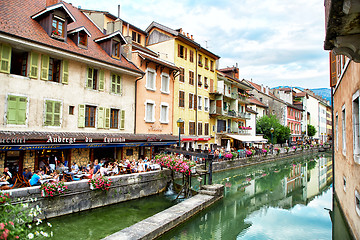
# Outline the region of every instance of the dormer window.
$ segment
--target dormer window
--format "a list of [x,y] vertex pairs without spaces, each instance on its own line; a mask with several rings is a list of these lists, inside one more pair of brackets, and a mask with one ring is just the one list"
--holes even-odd
[[79,44],[83,46],[87,47],[87,45],[88,35],[84,32],[79,32]]
[[121,49],[123,45],[127,43],[125,39],[120,31],[116,31],[116,32],[103,36],[94,40],[94,42],[100,45],[107,54],[112,57],[117,59],[121,59],[121,55],[122,51]]
[[64,28],[65,20],[59,17],[55,16],[53,16],[52,25],[52,36],[64,38]]
[[91,35],[89,31],[84,27],[83,26],[71,30],[67,32],[68,37],[78,46],[82,48],[87,48],[88,46],[88,38],[92,36]]

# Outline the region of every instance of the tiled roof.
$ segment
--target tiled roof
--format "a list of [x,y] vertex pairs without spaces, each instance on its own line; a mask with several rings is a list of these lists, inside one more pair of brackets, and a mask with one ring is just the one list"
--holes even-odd
[[246,110],[246,112],[249,112],[254,114],[258,114],[258,113],[250,108],[247,107]]
[[172,63],[159,58],[153,56],[145,53],[144,52],[136,51],[134,52],[138,52],[139,56],[143,58],[143,59],[147,59],[156,63],[160,64],[169,68],[177,70],[179,69],[176,65]]
[[258,100],[254,97],[251,97],[249,100],[250,104],[254,104],[265,108],[268,108],[268,106]]
[[79,48],[73,41],[68,38],[66,43],[49,37],[45,31],[37,21],[30,17],[42,11],[46,8],[46,0],[25,0],[12,0],[10,1],[0,1],[0,33],[4,33],[28,40],[37,43],[69,52],[101,61],[111,65],[141,73],[143,72],[124,57],[120,60],[113,59],[96,43],[92,40],[101,37],[105,35],[78,9],[70,4],[63,2],[65,6],[76,20],[76,21],[68,25],[67,31],[69,31],[83,26],[92,34],[88,41],[88,49]]
[[307,95],[307,93],[305,92],[298,92],[297,94],[296,92],[294,96],[297,97],[306,97]]

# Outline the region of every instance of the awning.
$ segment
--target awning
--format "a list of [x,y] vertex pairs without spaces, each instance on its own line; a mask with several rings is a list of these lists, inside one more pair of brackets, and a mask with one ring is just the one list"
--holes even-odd
[[265,139],[261,136],[257,136],[243,135],[239,135],[227,134],[226,136],[230,137],[237,140],[247,143],[267,143],[268,141],[269,140]]

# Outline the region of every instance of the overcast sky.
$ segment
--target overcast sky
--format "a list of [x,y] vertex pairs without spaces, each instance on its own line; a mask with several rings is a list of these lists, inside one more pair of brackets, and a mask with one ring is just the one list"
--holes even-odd
[[251,79],[256,83],[274,87],[284,85],[310,88],[329,87],[329,67],[328,52],[323,50],[324,32],[324,0],[220,0],[176,0],[124,0],[120,1],[108,0],[64,0],[84,9],[91,9],[107,11],[117,16],[117,4],[121,5],[121,18],[144,30],[154,21],[174,29],[182,28],[185,32],[194,35],[194,39],[204,47],[220,57],[220,68],[238,64],[240,72],[240,78]]

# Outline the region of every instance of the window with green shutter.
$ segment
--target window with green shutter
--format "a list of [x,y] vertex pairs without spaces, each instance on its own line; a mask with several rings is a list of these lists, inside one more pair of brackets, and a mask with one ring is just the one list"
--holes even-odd
[[120,126],[120,129],[123,129],[121,130],[125,129],[125,110],[121,110]]
[[30,57],[30,70],[29,77],[32,78],[33,78],[37,79],[38,77],[38,62],[39,54],[34,52],[31,52]]
[[4,45],[0,45],[0,72],[6,73],[10,73],[11,59],[11,46],[2,44]]
[[105,77],[104,70],[100,70],[99,75],[99,89],[100,91],[104,91],[105,85]]
[[44,125],[47,126],[60,126],[61,124],[60,120],[61,112],[61,102],[59,101],[46,100],[45,103],[45,118]]
[[111,79],[111,91],[112,93],[121,94],[121,76],[116,74],[112,74]]
[[64,84],[68,84],[69,76],[68,65],[69,65],[67,60],[63,60],[62,63],[62,83]]
[[118,127],[119,111],[118,109],[111,109],[110,124],[110,128],[115,129],[119,128]]
[[104,72],[103,70],[94,69],[94,68],[89,67],[87,68],[86,79],[86,88],[92,89],[95,90],[104,91],[104,83],[105,79]]
[[105,108],[105,129],[109,129],[110,127],[110,108]]
[[103,107],[98,107],[97,125],[97,128],[101,129],[104,128],[104,116],[105,112]]
[[21,125],[25,125],[26,123],[27,97],[20,96],[8,95],[7,100],[7,124]]

